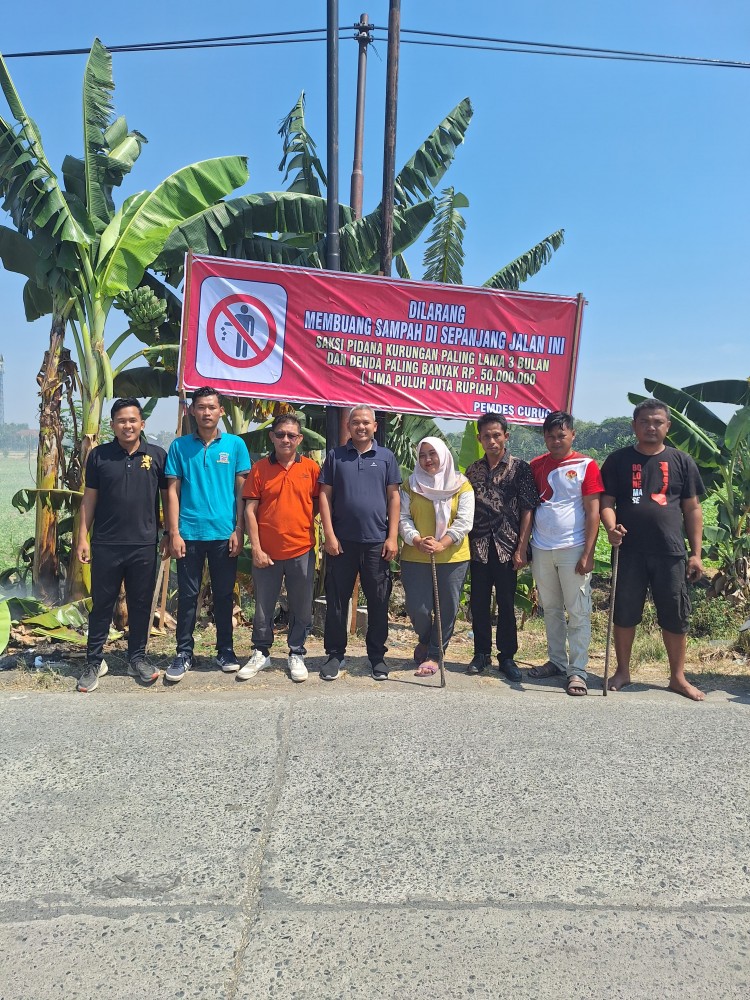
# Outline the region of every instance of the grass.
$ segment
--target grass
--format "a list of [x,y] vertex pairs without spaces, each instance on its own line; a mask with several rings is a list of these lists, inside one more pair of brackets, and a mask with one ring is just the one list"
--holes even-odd
[[20,514],[11,504],[11,498],[20,489],[34,486],[33,460],[34,456],[12,456],[0,456],[0,570],[14,566],[19,548],[27,538],[34,534],[34,513]]

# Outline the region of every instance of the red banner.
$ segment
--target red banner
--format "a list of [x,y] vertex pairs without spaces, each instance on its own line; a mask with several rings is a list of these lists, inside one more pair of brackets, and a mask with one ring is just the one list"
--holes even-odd
[[550,410],[571,408],[583,303],[582,298],[505,291],[373,277],[192,255],[187,262],[180,383],[188,391],[209,383],[226,395],[350,407],[361,402],[386,411],[474,419],[488,411],[500,412],[515,423],[541,424]]

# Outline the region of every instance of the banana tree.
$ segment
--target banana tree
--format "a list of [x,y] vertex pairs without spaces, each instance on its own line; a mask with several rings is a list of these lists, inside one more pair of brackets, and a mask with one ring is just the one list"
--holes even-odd
[[[712,582],[713,593],[725,595],[736,603],[750,600],[750,380],[719,380],[695,384],[680,389],[646,378],[645,387],[654,396],[669,405],[671,413],[670,443],[691,455],[698,465],[710,498],[716,500],[717,524],[704,526],[707,556],[719,562],[719,570]],[[706,401],[738,407],[727,423],[706,405]],[[627,397],[636,404],[647,397],[632,393]]]
[[[443,190],[437,204],[435,217],[423,258],[424,273],[423,280],[463,284],[462,274],[464,261],[463,241],[466,224],[460,209],[470,206],[467,197],[449,186]],[[521,283],[539,272],[551,260],[552,254],[564,243],[564,229],[551,234],[539,243],[500,269],[483,283],[483,287],[512,290],[517,290]]]

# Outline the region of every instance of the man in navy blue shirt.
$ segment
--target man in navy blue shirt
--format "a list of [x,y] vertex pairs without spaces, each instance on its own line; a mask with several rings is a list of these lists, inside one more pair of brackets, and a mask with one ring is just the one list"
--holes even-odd
[[97,688],[99,677],[107,673],[106,662],[101,658],[108,635],[115,604],[124,581],[128,613],[128,634],[129,674],[148,684],[157,679],[160,671],[145,658],[146,644],[151,625],[150,614],[154,588],[157,553],[159,494],[166,500],[167,481],[164,474],[166,454],[162,448],[147,443],[142,436],[145,425],[140,404],[135,398],[116,399],[110,411],[115,440],[94,448],[88,457],[76,550],[79,562],[92,564],[91,579],[92,607],[89,618],[86,667],[78,682],[77,690],[86,693]]
[[329,451],[319,477],[319,506],[325,537],[327,560],[325,587],[327,606],[324,639],[328,660],[321,670],[323,680],[336,680],[343,665],[347,642],[348,608],[358,573],[367,602],[368,620],[366,644],[373,680],[387,680],[388,670],[384,662],[388,629],[388,604],[392,587],[390,561],[396,557],[400,503],[399,492],[401,477],[398,462],[391,451],[376,444],[374,438],[377,427],[374,412],[368,405],[357,405],[350,412],[347,425],[351,437],[346,444]]

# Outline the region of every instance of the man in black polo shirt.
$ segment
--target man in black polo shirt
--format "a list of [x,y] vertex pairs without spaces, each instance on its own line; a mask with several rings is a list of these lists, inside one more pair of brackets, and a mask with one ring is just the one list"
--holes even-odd
[[325,587],[327,608],[323,642],[329,659],[320,670],[321,679],[336,680],[342,667],[347,643],[347,611],[358,572],[367,603],[368,617],[366,644],[373,680],[386,681],[388,673],[384,660],[388,630],[388,604],[392,585],[389,562],[396,557],[400,505],[399,488],[401,477],[398,463],[392,452],[373,441],[377,427],[373,410],[368,406],[358,405],[349,412],[348,427],[351,436],[347,444],[331,450],[327,456],[319,477],[319,506],[325,537],[327,560]]
[[[162,448],[147,443],[141,435],[145,425],[140,404],[135,398],[117,399],[110,410],[115,440],[94,448],[88,457],[77,545],[77,557],[83,563],[91,562],[92,609],[89,618],[86,669],[78,681],[77,690],[86,693],[96,689],[99,677],[108,671],[102,656],[120,589],[124,581],[129,621],[128,636],[129,674],[148,684],[156,680],[160,673],[145,657],[155,579],[158,533],[159,491],[166,504],[167,481],[164,475],[166,453]],[[88,536],[93,523],[91,546]]]

